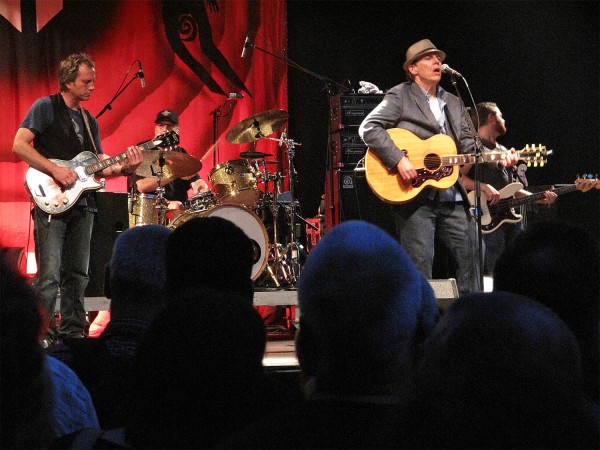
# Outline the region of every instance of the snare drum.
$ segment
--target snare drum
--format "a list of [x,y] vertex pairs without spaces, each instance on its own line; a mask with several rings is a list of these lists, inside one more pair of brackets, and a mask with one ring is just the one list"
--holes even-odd
[[228,161],[222,164],[216,165],[209,175],[216,198],[222,204],[234,204],[246,206],[247,208],[252,209],[261,197],[261,192],[257,185],[257,180],[260,176],[260,171],[246,160],[242,159]]
[[212,216],[219,217],[230,221],[242,229],[252,242],[254,259],[251,276],[252,280],[256,280],[260,275],[267,265],[268,253],[268,238],[266,229],[257,215],[249,211],[244,206],[232,205],[222,205],[203,211],[188,211],[173,220],[168,228],[174,229],[191,219],[199,217],[208,217]]
[[131,227],[152,224],[159,224],[158,215],[158,210],[155,206],[156,202],[156,195],[152,194],[137,194],[129,195],[129,203],[128,207],[129,215],[129,227]]
[[204,211],[215,206],[216,204],[216,199],[212,190],[207,192],[199,193],[186,201],[184,205],[185,209],[192,212],[200,211]]

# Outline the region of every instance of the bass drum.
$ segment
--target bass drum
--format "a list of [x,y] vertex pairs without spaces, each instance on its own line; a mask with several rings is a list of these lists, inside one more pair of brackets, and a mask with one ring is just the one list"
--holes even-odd
[[269,247],[267,231],[258,216],[244,207],[236,205],[222,205],[203,211],[188,211],[177,217],[170,223],[169,228],[174,229],[191,219],[198,217],[208,217],[213,216],[222,218],[231,221],[245,232],[252,242],[253,248],[253,264],[251,276],[253,281],[257,279],[263,271],[267,264]]

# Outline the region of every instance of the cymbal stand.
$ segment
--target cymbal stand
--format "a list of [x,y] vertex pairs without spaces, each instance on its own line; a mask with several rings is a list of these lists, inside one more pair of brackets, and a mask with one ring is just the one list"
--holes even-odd
[[158,160],[159,165],[159,169],[156,173],[157,177],[157,187],[156,191],[157,195],[154,206],[158,211],[158,224],[165,226],[167,225],[166,218],[166,213],[168,209],[168,200],[164,197],[165,189],[161,184],[161,181],[163,177],[163,167],[165,163],[165,159],[162,150],[160,156]]
[[[291,270],[291,277],[290,282],[294,287],[298,280],[300,273],[300,253],[303,249],[301,245],[297,240],[296,229],[297,208],[298,204],[295,193],[296,177],[296,170],[294,165],[295,147],[302,145],[291,139],[287,138],[282,140],[286,146],[286,153],[288,157],[288,163],[290,178],[290,195],[291,199],[288,211],[290,222],[289,239],[286,250],[286,262],[289,266]],[[277,197],[275,197],[276,207],[278,204]]]

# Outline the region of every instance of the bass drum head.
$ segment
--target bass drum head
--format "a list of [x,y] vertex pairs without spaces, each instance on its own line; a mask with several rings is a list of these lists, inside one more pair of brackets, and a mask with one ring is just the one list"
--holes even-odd
[[168,227],[174,229],[191,219],[198,217],[206,217],[213,216],[222,218],[231,221],[241,229],[250,238],[253,248],[253,264],[251,277],[254,282],[266,267],[268,258],[268,237],[266,229],[262,222],[257,215],[242,206],[234,205],[222,205],[203,211],[188,211],[174,219]]

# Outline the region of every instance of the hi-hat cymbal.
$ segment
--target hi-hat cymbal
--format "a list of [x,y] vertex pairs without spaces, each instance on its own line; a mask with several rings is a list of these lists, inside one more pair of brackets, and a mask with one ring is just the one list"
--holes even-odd
[[165,160],[164,164],[162,168],[163,172],[163,178],[179,178],[193,175],[199,171],[202,167],[202,162],[189,154],[173,151],[150,150],[142,152],[143,157],[143,161],[136,170],[134,174],[144,177],[156,177],[160,169],[160,165],[159,158],[162,156]]
[[240,153],[240,157],[248,159],[259,159],[264,158],[268,156],[272,156],[272,154],[265,153],[261,152],[254,152],[250,151],[248,152],[242,152]]
[[287,112],[282,110],[271,110],[254,115],[245,119],[234,126],[227,132],[226,137],[227,141],[231,143],[243,143],[254,142],[271,134],[278,130],[287,120],[289,116]]

